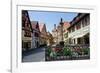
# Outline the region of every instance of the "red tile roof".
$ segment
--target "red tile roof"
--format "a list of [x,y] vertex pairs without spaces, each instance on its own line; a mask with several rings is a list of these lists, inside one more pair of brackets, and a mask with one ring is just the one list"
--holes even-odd
[[66,28],[67,28],[71,25],[70,24],[69,22],[64,22],[64,25],[62,25]]
[[37,21],[33,21],[31,23],[32,25],[32,29],[36,29],[36,26],[38,22]]
[[68,30],[66,29],[70,27],[70,23],[68,22],[64,22],[63,29],[64,27],[64,32],[67,32]]

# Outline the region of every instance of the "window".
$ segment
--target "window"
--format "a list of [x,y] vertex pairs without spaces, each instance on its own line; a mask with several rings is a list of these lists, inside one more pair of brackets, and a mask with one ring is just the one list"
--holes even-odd
[[35,37],[39,37],[39,34],[35,32]]
[[73,38],[74,42],[73,44],[75,44],[75,38],[74,40]]
[[85,22],[85,26],[87,26],[87,15],[84,20]]
[[89,16],[86,16],[86,17],[82,19],[82,27],[84,27],[90,24]]
[[81,28],[81,24],[79,22],[76,26],[76,28],[77,30]]
[[87,19],[87,25],[91,24],[90,23],[90,16],[88,14]]
[[85,25],[84,19],[82,19],[82,27],[86,26]]
[[78,38],[77,40],[78,44],[81,44],[81,38]]
[[72,27],[72,32],[76,31],[75,30],[75,26]]
[[24,36],[27,37],[31,37],[31,32],[26,30]]

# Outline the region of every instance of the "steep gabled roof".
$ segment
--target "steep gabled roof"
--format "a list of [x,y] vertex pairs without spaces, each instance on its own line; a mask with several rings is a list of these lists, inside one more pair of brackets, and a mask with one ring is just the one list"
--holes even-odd
[[[24,28],[25,26],[25,21],[27,20],[28,21],[28,25],[30,25],[31,32],[33,32],[32,27],[30,20],[29,15],[27,10],[22,10],[22,26],[24,23]],[[24,16],[24,17],[23,18],[23,16]]]
[[31,21],[32,27],[32,29],[36,29],[36,27],[37,21]]
[[46,27],[44,23],[39,23],[39,26],[40,32],[46,32]]
[[39,26],[38,21],[31,21],[32,28],[33,30],[37,30],[40,31],[39,28]]

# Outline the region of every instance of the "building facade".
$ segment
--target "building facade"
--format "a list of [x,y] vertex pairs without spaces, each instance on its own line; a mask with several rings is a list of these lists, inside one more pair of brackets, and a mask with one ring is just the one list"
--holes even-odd
[[31,23],[29,18],[28,11],[24,10],[22,10],[22,50],[28,50],[32,48],[31,46],[32,44],[32,28]]
[[58,30],[57,32],[56,24],[54,24],[54,29],[52,30],[52,34],[54,42],[54,44],[58,44]]
[[66,42],[67,42],[68,36],[68,30],[67,29],[70,25],[70,23],[65,21],[62,21],[62,19],[56,28],[56,24],[54,24],[54,30],[53,28],[52,33],[54,40],[55,44],[58,44],[63,41]]
[[47,32],[47,46],[52,46],[54,44],[54,40],[52,34],[49,32]]
[[68,28],[68,32],[69,44],[89,44],[90,42],[90,14],[88,13],[80,13],[70,22],[71,26]]
[[31,21],[33,33],[32,34],[32,46],[33,50],[34,48],[38,48],[40,45],[40,33],[38,21]]
[[61,29],[61,25],[58,25],[56,28],[54,23],[54,30],[53,28],[52,33],[54,40],[55,45],[59,44],[62,40],[62,34]]
[[40,45],[47,45],[47,34],[46,25],[43,23],[39,23],[40,35]]
[[63,41],[62,37],[64,36],[62,36],[61,25],[58,25],[57,28],[57,36],[58,40],[57,38],[58,44],[62,41]]
[[63,41],[63,24],[64,24],[62,20],[62,17],[57,27],[55,23],[54,25],[54,29],[52,30],[52,34],[54,39],[55,45],[56,45]]
[[70,27],[70,23],[69,22],[65,22],[64,20],[63,31],[63,36],[65,44],[68,44],[68,28]]

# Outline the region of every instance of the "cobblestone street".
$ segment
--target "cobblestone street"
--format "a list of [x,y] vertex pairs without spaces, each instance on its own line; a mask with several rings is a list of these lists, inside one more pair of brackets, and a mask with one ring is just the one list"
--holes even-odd
[[22,62],[36,62],[45,61],[45,48],[37,48],[32,50],[31,50],[27,52],[23,52],[23,57]]

